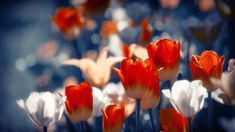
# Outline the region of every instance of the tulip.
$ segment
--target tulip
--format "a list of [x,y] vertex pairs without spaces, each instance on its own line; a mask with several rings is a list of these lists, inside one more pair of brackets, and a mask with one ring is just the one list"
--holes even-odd
[[222,74],[224,62],[224,56],[222,56],[220,57],[216,52],[212,51],[204,51],[200,56],[194,55],[193,54],[192,59],[190,63],[191,70],[195,80],[196,79],[202,80],[203,84],[204,87],[207,88],[208,91],[212,91],[216,90],[211,83],[210,80],[211,77],[220,79]]
[[148,96],[152,94],[153,88],[159,87],[159,83],[157,82],[158,78],[157,73],[156,75],[155,68],[153,63],[150,59],[144,60],[146,61],[138,60],[134,60],[134,58],[127,58],[129,59],[125,59],[121,62],[121,66],[120,70],[116,68],[113,67],[113,71],[119,76],[124,87],[126,93],[129,97],[137,99],[141,99]]
[[61,8],[58,8],[56,11],[56,13],[54,17],[53,15],[52,21],[60,30],[64,34],[65,38],[69,39],[70,40],[75,40],[80,34],[82,28],[83,28],[85,21],[85,19],[81,11],[77,10],[76,8],[70,7],[65,7]]
[[185,117],[191,117],[201,110],[204,104],[204,99],[206,95],[206,90],[202,85],[202,81],[198,80],[197,80],[190,82],[186,80],[179,80],[181,81],[176,81],[173,85],[171,91],[169,89],[163,90],[162,91],[163,95],[167,97],[170,101],[172,105],[176,110],[176,111],[180,113]]
[[159,82],[158,75],[159,74],[155,73],[155,80],[156,78],[155,82],[156,84],[152,87],[152,91],[151,95],[147,96],[145,96],[145,97],[141,99],[141,103],[140,105],[141,109],[148,110],[146,109],[151,109],[155,107],[159,104],[160,100],[160,86]]
[[101,111],[105,106],[107,102],[105,99],[105,97],[103,93],[99,88],[93,87],[92,87],[93,103],[93,110],[92,115],[93,117],[97,117],[102,115]]
[[103,112],[103,131],[106,132],[121,132],[124,122],[125,116],[125,109],[123,105],[113,104],[111,104],[107,106],[106,107],[102,112]]
[[40,93],[36,92],[32,92],[26,101],[24,101],[21,99],[16,101],[20,108],[21,108],[27,112],[30,118],[37,126],[42,127],[45,129],[43,130],[47,129],[47,127],[53,124],[59,120],[61,118],[64,108],[63,106],[65,98],[58,95],[55,95],[49,92],[42,92]]
[[100,13],[105,11],[109,6],[111,2],[111,0],[103,0],[102,2],[99,0],[72,0],[72,4],[77,7],[84,11],[85,14],[86,12],[86,15],[92,15]]
[[96,87],[101,88],[106,85],[106,84],[109,80],[110,79],[111,67],[113,64],[122,60],[122,57],[108,57],[107,59],[108,52],[108,48],[104,47],[106,48],[103,48],[98,57],[96,61],[94,61],[90,59],[85,58],[79,59],[71,59],[64,62],[65,65],[70,65],[75,66],[80,68],[82,72],[86,74],[87,79],[91,84],[91,85]]
[[82,82],[81,84],[77,85],[73,85],[67,86],[65,90],[65,94],[67,98],[66,99],[66,103],[65,101],[66,108],[70,116],[73,120],[77,122],[84,121],[89,120],[87,119],[91,116],[93,109],[93,100],[92,89],[89,84],[88,82]]
[[105,103],[109,102],[110,103],[120,104],[125,106],[125,115],[126,119],[128,117],[134,112],[135,108],[136,104],[135,106],[136,101],[132,98],[128,97],[125,92],[123,85],[122,85],[120,81],[119,83],[115,84],[116,83],[109,83],[103,88],[103,92],[104,98]]
[[187,118],[184,117],[173,108],[170,108],[166,109],[161,109],[160,112],[160,121],[164,131],[169,132],[188,132],[189,128],[188,127]]
[[217,88],[219,88],[225,92],[225,93],[228,97],[230,101],[231,102],[233,103],[235,99],[235,70],[232,71],[227,73],[223,73],[221,79],[211,78],[212,85]]
[[143,43],[149,43],[153,35],[153,28],[152,27],[149,19],[144,19],[141,23],[142,32],[140,38],[140,42]]
[[172,40],[168,39],[163,39],[153,43],[155,44],[150,44],[147,48],[149,57],[152,58],[156,66],[156,71],[159,71],[159,76],[160,80],[167,81],[174,79],[175,79],[178,74],[180,63],[180,43],[177,41]]
[[116,21],[107,21],[103,23],[101,31],[101,35],[105,38],[109,38],[108,37],[113,34],[118,34],[119,30],[118,32],[117,23]]

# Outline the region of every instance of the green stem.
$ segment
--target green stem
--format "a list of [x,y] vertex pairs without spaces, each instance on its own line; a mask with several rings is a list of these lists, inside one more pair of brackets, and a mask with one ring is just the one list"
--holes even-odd
[[139,132],[139,128],[140,122],[139,123],[140,119],[139,121],[140,115],[140,99],[136,99],[136,132]]
[[43,127],[43,132],[47,132],[47,127]]
[[211,92],[208,92],[208,130],[211,131],[211,122],[212,108],[212,103]]
[[156,131],[154,123],[153,112],[151,108],[147,110],[149,111],[148,112],[150,117],[151,123],[153,130],[153,132],[155,132]]

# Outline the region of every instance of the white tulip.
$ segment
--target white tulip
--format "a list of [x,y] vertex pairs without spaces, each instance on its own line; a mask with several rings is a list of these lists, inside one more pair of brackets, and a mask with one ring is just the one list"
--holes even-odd
[[105,104],[104,96],[102,92],[99,88],[93,87],[92,86],[93,98],[93,109],[92,116],[95,117],[101,116],[102,114],[101,110],[103,109],[106,103]]
[[64,105],[65,97],[61,97],[60,95],[55,95],[49,92],[39,92],[41,93],[36,92],[32,92],[29,96],[27,100],[25,101],[21,99],[16,101],[19,106],[27,112],[30,118],[37,126],[42,127],[47,127],[52,124],[59,120],[61,117],[64,109]]
[[206,90],[202,85],[202,81],[198,80],[197,80],[190,82],[186,80],[182,80],[180,81],[176,81],[173,85],[171,91],[171,93],[169,89],[165,90],[162,90],[162,93],[168,98],[175,109],[180,113],[186,117],[191,117],[197,113],[203,107],[206,94],[207,91]]

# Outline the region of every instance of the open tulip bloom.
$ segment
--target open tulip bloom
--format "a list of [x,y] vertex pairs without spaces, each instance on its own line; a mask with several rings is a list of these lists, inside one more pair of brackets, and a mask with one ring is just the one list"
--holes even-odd
[[219,56],[216,52],[212,51],[204,51],[200,56],[196,55],[193,55],[191,60],[190,65],[192,72],[194,78],[197,79],[202,80],[203,84],[204,87],[207,88],[208,91],[213,91],[217,89],[215,88],[214,88],[210,81],[210,78],[216,78],[220,79],[222,75],[223,68],[224,62],[224,58],[223,56]]
[[23,109],[27,112],[30,118],[37,126],[42,127],[45,129],[52,124],[58,121],[61,117],[64,109],[64,105],[65,97],[61,97],[60,95],[55,95],[49,92],[42,92],[40,93],[36,92],[32,92],[26,101],[21,100],[23,99],[17,100],[17,104]]
[[203,106],[204,102],[204,99],[206,95],[206,90],[202,85],[202,81],[198,80],[197,80],[190,82],[186,80],[180,80],[182,81],[177,81],[173,84],[172,89],[172,91],[168,90],[170,89],[162,90],[163,95],[167,97],[170,101],[174,108],[180,113],[186,117],[191,117],[197,113],[199,111],[200,111]]
[[91,84],[92,86],[99,87],[103,87],[109,81],[110,77],[111,70],[111,66],[117,62],[119,62],[123,59],[119,57],[107,57],[108,55],[108,48],[106,47],[102,49],[96,61],[94,61],[90,59],[85,58],[79,59],[71,59],[64,62],[65,65],[70,65],[75,66],[80,68],[82,72],[86,75],[87,79]]

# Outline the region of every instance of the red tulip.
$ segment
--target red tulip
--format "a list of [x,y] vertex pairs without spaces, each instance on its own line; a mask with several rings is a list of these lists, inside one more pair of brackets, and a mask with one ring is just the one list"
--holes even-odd
[[194,77],[194,79],[199,79],[203,81],[203,85],[210,91],[213,91],[217,88],[213,88],[212,83],[211,85],[210,79],[211,77],[220,79],[222,74],[224,62],[224,56],[222,56],[220,57],[216,52],[212,51],[204,51],[200,56],[194,55],[193,54],[192,59],[190,63],[191,70]]
[[158,41],[153,44],[150,44],[147,48],[149,57],[152,58],[156,66],[156,70],[159,71],[159,76],[160,80],[165,80],[163,81],[175,79],[174,78],[177,76],[179,70],[180,60],[180,43],[177,41],[167,39],[163,39]]
[[140,38],[140,42],[143,43],[149,43],[151,40],[153,33],[153,29],[149,20],[150,19],[144,19],[141,23],[142,32]]
[[107,21],[103,23],[101,31],[101,35],[106,38],[107,38],[111,35],[113,34],[117,34],[119,32],[117,26],[117,22],[115,21]]
[[85,19],[81,11],[77,10],[76,8],[70,7],[64,7],[56,10],[56,14],[55,15],[52,19],[53,23],[63,32],[65,37],[71,40],[73,40],[79,36],[81,31],[80,31],[83,26],[84,26],[85,20]]
[[167,132],[187,132],[189,131],[188,126],[187,118],[184,117],[173,108],[170,108],[166,109],[161,109],[160,112],[160,121],[164,131]]
[[158,77],[155,71],[155,67],[153,63],[150,59],[144,61],[140,60],[135,60],[132,58],[127,58],[129,59],[125,59],[121,62],[121,66],[120,70],[113,67],[114,72],[119,76],[121,80],[125,90],[126,94],[130,97],[138,99],[141,99],[152,94],[153,90],[153,88],[159,87],[159,83],[157,82],[158,78]]
[[109,6],[111,2],[111,0],[101,0],[103,1],[97,0],[73,0],[72,4],[77,7],[81,8],[81,10],[83,10],[86,15],[92,15],[97,14],[101,12],[104,12]]
[[66,99],[66,103],[65,101],[66,108],[68,112],[72,119],[76,121],[77,122],[82,121],[86,121],[91,116],[93,108],[93,102],[92,89],[89,84],[88,82],[83,82],[79,85],[75,86],[76,85],[67,86],[65,90],[65,94],[67,98]]
[[123,105],[113,104],[111,104],[107,106],[106,107],[102,112],[103,112],[103,131],[106,132],[121,132],[124,122],[125,114],[125,109]]

